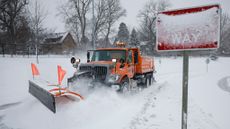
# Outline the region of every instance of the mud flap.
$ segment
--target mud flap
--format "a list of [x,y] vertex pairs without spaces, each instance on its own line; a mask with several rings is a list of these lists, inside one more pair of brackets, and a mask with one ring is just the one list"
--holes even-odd
[[54,95],[50,93],[46,90],[42,88],[38,85],[31,81],[29,81],[29,93],[31,94],[39,100],[40,102],[54,113],[56,113],[55,99]]

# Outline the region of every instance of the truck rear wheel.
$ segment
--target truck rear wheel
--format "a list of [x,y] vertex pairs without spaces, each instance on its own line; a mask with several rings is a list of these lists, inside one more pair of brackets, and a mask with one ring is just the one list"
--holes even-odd
[[145,87],[148,88],[151,84],[151,77],[147,76],[146,78]]
[[152,76],[146,76],[145,79],[144,84],[144,88],[147,88],[151,86],[152,84]]

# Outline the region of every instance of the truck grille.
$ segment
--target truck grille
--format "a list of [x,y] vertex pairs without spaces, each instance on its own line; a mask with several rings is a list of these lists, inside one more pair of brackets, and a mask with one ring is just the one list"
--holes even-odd
[[79,70],[82,71],[91,71],[91,66],[80,66]]
[[95,78],[97,80],[101,81],[105,81],[107,73],[107,67],[105,66],[80,66],[79,69],[81,71],[91,71]]
[[101,66],[95,66],[93,69],[95,77],[95,79],[102,81],[105,81],[107,73],[107,67]]

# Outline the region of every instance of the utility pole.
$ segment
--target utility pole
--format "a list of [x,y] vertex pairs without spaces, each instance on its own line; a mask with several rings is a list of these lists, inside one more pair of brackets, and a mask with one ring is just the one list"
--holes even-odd
[[95,9],[95,4],[94,0],[92,0],[92,9],[93,21],[92,34],[92,45],[94,51],[95,49],[95,11],[94,13]]

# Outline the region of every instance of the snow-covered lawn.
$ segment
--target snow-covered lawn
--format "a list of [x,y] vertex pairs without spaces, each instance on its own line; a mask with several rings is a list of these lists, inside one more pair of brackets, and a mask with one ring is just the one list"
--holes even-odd
[[[32,96],[28,92],[28,80],[32,78],[31,74],[30,63],[37,60],[34,58],[9,58],[11,57],[4,58],[0,57],[0,129],[10,128],[19,129],[104,129],[177,129],[181,128],[181,109],[182,75],[182,58],[155,58],[157,72],[155,76],[157,81],[154,85],[137,94],[126,97],[120,95],[108,89],[100,89],[91,94],[83,101],[58,104],[58,109],[56,115],[51,112]],[[206,58],[198,58],[190,57],[189,76],[189,98],[188,129],[230,129],[230,58],[220,58],[216,61],[211,61],[207,69]],[[57,82],[57,64],[61,65],[63,69],[68,70],[65,79],[73,74],[74,70],[69,62],[69,58],[65,57],[57,57],[53,58],[43,57],[37,66],[41,74],[40,78],[53,82]]]

